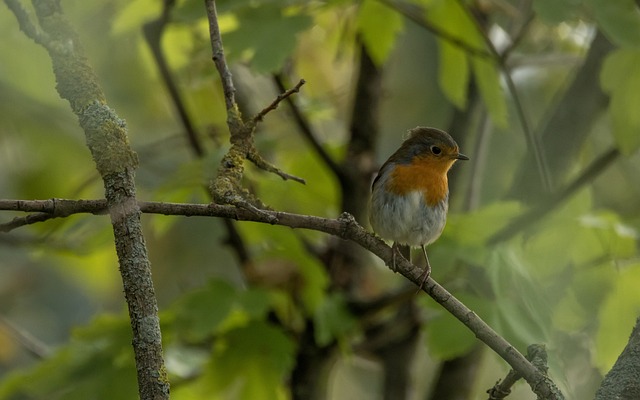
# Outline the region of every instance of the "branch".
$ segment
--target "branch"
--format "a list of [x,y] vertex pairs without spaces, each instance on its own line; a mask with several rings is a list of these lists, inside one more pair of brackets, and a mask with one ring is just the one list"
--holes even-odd
[[[291,110],[293,118],[301,132],[316,153],[339,180],[343,173],[341,169],[335,161],[324,148],[321,144],[306,118],[303,115],[293,97],[289,97],[286,99]],[[281,74],[276,74],[273,78],[278,89],[282,92],[286,90]]]
[[144,36],[151,51],[158,68],[160,75],[166,86],[173,104],[185,130],[190,147],[197,157],[202,157],[205,153],[195,128],[189,116],[175,81],[172,75],[161,45],[161,40],[166,26],[169,22],[170,12],[175,5],[175,0],[164,0],[162,13],[157,19],[144,24],[143,29]]
[[[175,80],[171,72],[162,48],[161,41],[166,26],[170,21],[170,13],[175,6],[175,0],[164,0],[162,12],[158,19],[147,23],[143,27],[144,36],[151,50],[159,70],[160,75],[166,86],[179,118],[184,128],[188,141],[191,152],[195,157],[200,159],[205,156],[205,150],[198,135],[198,133],[190,117]],[[225,219],[224,226],[227,232],[227,240],[224,242],[229,245],[234,251],[241,265],[245,265],[250,259],[249,253],[241,237],[232,221]]]
[[[489,395],[488,400],[500,400],[506,398],[511,392],[511,387],[522,377],[519,373],[513,370],[510,370],[504,380],[497,382],[492,388],[486,391]],[[545,375],[548,369],[547,362],[547,354],[544,345],[533,344],[527,347],[527,359]]]
[[[115,244],[133,336],[132,342],[137,372],[139,397],[143,400],[169,400],[169,384],[164,363],[158,310],[147,251],[140,221],[140,211],[137,205],[134,178],[138,155],[129,146],[126,125],[108,105],[95,73],[87,60],[77,34],[62,12],[60,2],[56,0],[41,0],[32,2],[40,26],[47,38],[25,20],[25,13],[16,0],[5,0],[18,19],[25,33],[48,50],[57,84],[56,88],[61,98],[68,101],[85,134],[87,145],[104,183],[106,200],[102,210],[108,209],[113,227]],[[43,220],[43,215],[35,215],[32,221]]]
[[24,349],[38,359],[45,359],[50,355],[52,351],[50,347],[27,331],[15,324],[11,321],[4,317],[0,316],[0,323],[11,336],[24,347]]
[[284,180],[292,180],[298,182],[302,184],[306,184],[305,179],[286,173],[272,164],[267,161],[260,155],[254,146],[247,155],[247,159],[259,168],[264,170],[275,174],[279,176]]
[[49,36],[33,23],[29,14],[24,8],[19,0],[5,0],[6,5],[13,13],[15,15],[21,29],[25,35],[44,47],[48,48],[50,44],[50,40]]
[[[138,202],[141,212],[154,214],[233,218],[238,220],[258,222],[319,231],[352,241],[369,251],[384,261],[386,265],[391,266],[393,262],[393,250],[380,238],[366,231],[350,214],[344,213],[337,219],[329,219],[320,217],[265,210],[258,213],[248,210],[227,205],[150,202]],[[528,382],[534,392],[545,399],[562,399],[562,396],[551,380],[528,361],[523,355],[455,297],[430,277],[421,289],[434,299],[472,331],[477,337],[499,355]],[[27,201],[15,200],[0,200],[0,210],[32,212],[47,212],[56,213],[56,207],[62,204],[68,212],[77,202],[77,213],[99,213],[105,210],[107,205],[106,200],[85,200],[81,201],[56,199]],[[422,283],[423,269],[412,264],[403,258],[394,260],[398,272],[418,286]]]
[[206,9],[209,22],[210,38],[212,49],[212,58],[220,76],[228,114],[228,118],[239,118],[239,113],[235,98],[235,89],[232,78],[232,75],[226,61],[222,41],[218,20],[215,0],[205,0]]
[[306,83],[305,79],[300,79],[298,83],[292,88],[284,91],[276,97],[276,99],[269,105],[262,110],[255,116],[253,118],[252,122],[255,124],[263,120],[267,113],[277,108],[280,102],[290,97],[291,95],[300,91],[300,87]]
[[640,354],[640,318],[638,318],[630,336],[629,341],[611,369],[606,375],[600,387],[596,393],[595,400],[624,399],[635,399],[640,398],[640,387],[638,383],[638,371],[640,371],[640,365],[638,354]]
[[[231,147],[227,153],[222,159],[217,176],[210,186],[214,201],[221,204],[230,204],[247,209],[252,209],[255,213],[257,208],[265,208],[260,200],[250,195],[242,186],[242,180],[244,173],[244,159],[249,159],[258,167],[281,176],[285,180],[289,179],[304,183],[303,179],[285,173],[262,158],[256,150],[254,142],[254,134],[256,123],[256,119],[244,122],[235,99],[235,89],[230,71],[225,58],[217,14],[215,0],[205,0],[205,4],[208,18],[213,60],[221,80],[224,94],[227,113],[227,124],[229,128]],[[301,81],[295,91],[296,93],[305,81]],[[277,98],[272,105],[276,107],[279,102]],[[263,112],[265,114],[270,111],[268,106]],[[291,92],[288,96],[295,92]]]
[[[599,82],[599,76],[604,60],[615,48],[608,40],[605,35],[598,30],[581,65],[574,75],[571,83],[561,94],[560,98],[548,107],[548,110],[541,120],[538,136],[544,145],[544,150],[550,169],[554,174],[556,181],[561,181],[573,165],[577,155],[583,147],[582,145],[593,129],[597,120],[609,102],[609,96],[602,91]],[[531,172],[531,165],[536,162],[531,154],[527,153],[515,174],[509,195],[532,205],[546,193]]]

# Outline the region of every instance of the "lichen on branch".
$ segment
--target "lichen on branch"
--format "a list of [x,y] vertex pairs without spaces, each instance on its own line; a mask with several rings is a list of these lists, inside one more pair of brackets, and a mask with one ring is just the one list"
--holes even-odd
[[218,22],[215,0],[205,0],[205,4],[209,23],[212,52],[212,59],[220,77],[225,100],[227,115],[227,123],[230,133],[231,147],[222,159],[216,176],[210,184],[210,188],[215,203],[222,204],[229,204],[255,211],[267,208],[262,202],[242,187],[242,179],[244,175],[244,160],[248,160],[261,169],[279,176],[285,180],[292,180],[305,184],[305,179],[286,173],[263,158],[257,150],[254,140],[255,129],[258,123],[271,111],[277,108],[279,103],[291,95],[298,92],[305,81],[301,80],[296,86],[277,96],[275,100],[255,116],[246,120],[242,117],[235,99],[235,89],[231,73],[225,58],[222,40]]

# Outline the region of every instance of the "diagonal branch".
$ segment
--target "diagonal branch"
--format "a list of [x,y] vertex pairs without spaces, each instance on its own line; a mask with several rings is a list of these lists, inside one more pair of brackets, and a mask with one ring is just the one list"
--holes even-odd
[[44,359],[50,356],[52,349],[45,343],[40,340],[32,334],[3,316],[0,316],[0,324],[15,340],[21,344],[24,349],[38,359]]
[[146,23],[143,27],[143,33],[159,70],[161,79],[163,80],[166,86],[173,104],[183,126],[192,151],[199,157],[203,157],[205,152],[197,133],[196,129],[188,115],[185,104],[181,97],[177,84],[171,73],[167,60],[162,49],[161,42],[164,31],[166,26],[169,22],[170,13],[175,4],[175,0],[164,0],[162,12],[157,19]]
[[[303,115],[293,97],[288,97],[287,99],[293,118],[297,125],[300,131],[316,153],[333,173],[338,179],[342,179],[343,172],[340,167],[321,144],[307,119]],[[273,79],[278,89],[283,93],[286,89],[283,82],[283,78],[281,74],[275,74]]]
[[[148,202],[138,202],[139,209],[145,213],[172,215],[234,218],[238,220],[258,222],[319,231],[352,241],[380,258],[390,267],[394,261],[393,250],[381,239],[367,231],[349,214],[343,213],[338,219],[329,219],[320,217],[265,210],[258,213],[244,209],[227,205]],[[477,315],[430,277],[422,287],[424,291],[471,330],[475,336],[496,352],[521,376],[528,382],[534,392],[545,399],[563,399],[562,395],[551,380],[534,366],[516,349],[489,326]],[[77,203],[77,213],[99,213],[107,207],[106,200],[90,200],[78,201],[57,199],[36,201],[0,200],[0,210],[32,212],[56,212],[56,206],[63,205],[68,212]],[[399,273],[419,286],[422,282],[423,269],[412,264],[403,258],[395,259],[395,265]]]
[[[501,400],[506,398],[511,392],[511,388],[521,377],[518,372],[511,369],[503,380],[499,381],[491,388],[487,392],[489,396],[488,400]],[[528,345],[526,358],[543,373],[546,374],[548,369],[547,362],[547,354],[544,345],[533,344],[529,346]]]
[[278,107],[279,103],[288,98],[293,94],[299,92],[302,85],[303,85],[307,82],[303,79],[300,79],[298,83],[294,87],[284,91],[276,97],[273,102],[266,107],[257,114],[252,120],[253,124],[257,124],[259,122],[263,120],[267,113],[274,110]]

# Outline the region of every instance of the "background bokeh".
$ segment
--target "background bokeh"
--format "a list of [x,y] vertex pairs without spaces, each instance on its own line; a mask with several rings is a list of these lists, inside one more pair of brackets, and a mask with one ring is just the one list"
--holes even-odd
[[[366,180],[399,145],[408,129],[423,124],[449,130],[472,161],[457,164],[452,171],[450,220],[441,239],[429,248],[434,277],[523,352],[530,343],[544,343],[549,354],[550,375],[570,399],[591,398],[624,346],[639,313],[640,145],[640,11],[632,0],[486,0],[347,1],[244,0],[217,2],[223,38],[244,115],[257,113],[279,93],[274,78],[290,87],[303,77],[307,82],[294,99],[324,152],[344,171],[359,167],[357,179]],[[323,234],[254,223],[226,223],[218,219],[143,215],[143,219],[158,299],[173,399],[304,399],[291,388],[312,387],[312,398],[383,398],[391,362],[379,343],[401,341],[407,353],[398,353],[407,398],[448,400],[453,394],[436,394],[459,367],[469,379],[457,382],[469,399],[486,399],[485,391],[506,374],[509,366],[478,342],[466,328],[425,296],[413,296],[415,290],[370,254],[352,261],[366,266],[344,286],[339,279],[351,264],[335,262],[346,245]],[[0,233],[0,399],[128,399],[137,397],[130,333],[109,220],[105,216],[77,215]],[[136,181],[140,200],[210,203],[206,188],[229,144],[224,102],[212,59],[203,2],[176,1],[162,33],[161,49],[204,153],[196,158],[142,28],[158,18],[166,4],[159,0],[95,1],[62,0],[66,14],[76,28],[111,106],[127,122],[130,142],[141,159]],[[0,17],[0,199],[103,198],[103,190],[81,130],[67,103],[58,97],[48,54],[21,32],[14,16],[3,4]],[[260,124],[255,137],[261,154],[285,171],[306,179],[306,186],[248,167],[245,185],[273,209],[334,218],[345,209],[345,182],[310,145],[285,102]],[[363,54],[370,58],[381,79],[375,100],[377,129],[370,131],[376,152],[368,157],[353,153],[354,101],[363,94],[356,89]],[[512,398],[534,399],[526,384],[518,383]],[[301,373],[304,362],[318,367],[312,380]],[[22,214],[2,211],[0,224]],[[539,171],[548,170],[549,184],[545,187]],[[503,71],[508,70],[517,91],[512,89]]]

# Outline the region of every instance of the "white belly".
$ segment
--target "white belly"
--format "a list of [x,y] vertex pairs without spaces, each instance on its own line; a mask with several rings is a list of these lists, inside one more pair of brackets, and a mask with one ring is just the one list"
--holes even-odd
[[370,220],[373,230],[384,239],[412,246],[418,246],[430,244],[438,238],[444,229],[448,207],[448,197],[437,205],[432,207],[426,205],[422,192],[418,191],[411,192],[403,196],[390,194],[378,187],[373,192],[370,213]]

